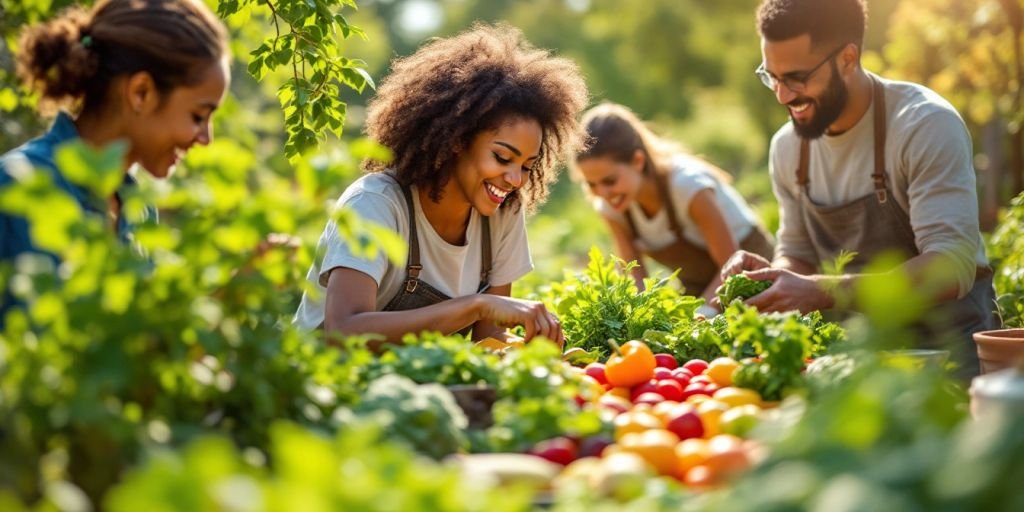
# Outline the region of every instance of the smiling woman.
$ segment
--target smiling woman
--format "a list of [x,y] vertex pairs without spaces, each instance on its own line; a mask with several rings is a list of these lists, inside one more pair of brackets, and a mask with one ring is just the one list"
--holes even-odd
[[572,156],[582,142],[577,119],[587,100],[584,82],[574,64],[526,44],[518,30],[503,26],[478,26],[462,34],[433,41],[409,57],[397,60],[370,106],[366,128],[371,138],[393,150],[395,157],[391,163],[367,162],[368,173],[347,189],[337,204],[355,210],[361,217],[393,229],[410,243],[407,264],[394,266],[383,254],[372,260],[362,259],[338,235],[336,224],[328,223],[319,243],[323,258],[309,269],[309,285],[294,322],[311,330],[322,326],[328,335],[379,334],[388,342],[400,342],[404,335],[429,329],[448,333],[471,330],[474,339],[505,337],[504,327],[523,326],[528,340],[538,335],[562,343],[560,323],[541,303],[509,298],[512,282],[532,270],[525,229],[525,212],[543,200],[559,164]]
[[[157,178],[166,177],[191,146],[211,142],[210,117],[222,100],[229,82],[226,29],[201,0],[101,0],[89,11],[74,7],[47,23],[26,28],[22,35],[17,56],[18,75],[26,85],[38,93],[44,110],[60,109],[49,132],[4,155],[0,161],[0,189],[25,176],[15,169],[33,168],[48,174],[53,185],[62,189],[79,204],[83,212],[108,216],[121,241],[127,241],[132,228],[121,213],[121,193],[135,182],[127,171],[135,163]],[[126,144],[124,185],[110,197],[93,197],[89,191],[68,181],[55,164],[55,152],[61,145],[78,140],[98,148],[119,140]],[[0,263],[10,262],[23,253],[45,253],[32,239],[27,219],[0,212]],[[4,286],[0,300],[0,314],[14,302]]]

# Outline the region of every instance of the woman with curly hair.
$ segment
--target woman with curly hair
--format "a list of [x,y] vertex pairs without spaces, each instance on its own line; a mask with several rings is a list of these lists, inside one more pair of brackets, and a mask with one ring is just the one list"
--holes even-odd
[[[726,260],[740,248],[771,258],[773,241],[739,193],[730,185],[731,177],[721,169],[684,151],[679,145],[657,136],[630,110],[622,105],[607,103],[591,108],[581,120],[591,145],[576,157],[573,167],[574,177],[584,183],[585,191],[595,196],[593,204],[609,226],[621,258],[642,263],[634,270],[633,277],[641,288],[646,273],[640,257],[644,254],[673,270],[679,269],[678,276],[688,293],[711,299],[720,282],[719,271]],[[705,307],[700,311],[705,314],[717,313],[716,309]]]
[[[164,178],[192,145],[211,142],[210,118],[223,99],[229,81],[227,33],[219,19],[199,0],[99,0],[89,11],[74,7],[46,23],[28,27],[22,34],[16,59],[19,76],[26,85],[38,93],[44,109],[61,108],[49,132],[0,157],[0,189],[26,177],[31,169],[48,174],[51,182],[75,200],[85,214],[103,215],[122,241],[127,241],[133,227],[121,212],[122,192],[136,183],[127,171],[136,163],[156,178]],[[98,148],[116,141],[126,142],[123,188],[109,197],[97,197],[64,177],[55,163],[55,152],[62,144],[79,140]],[[39,253],[57,259],[36,245],[26,218],[0,211],[0,263],[9,263],[23,253]],[[0,314],[14,302],[4,286],[0,291]]]
[[562,332],[557,318],[540,303],[510,297],[512,283],[532,269],[525,227],[525,212],[542,202],[559,166],[580,148],[581,138],[577,117],[588,102],[585,83],[574,63],[528,45],[518,30],[504,26],[478,26],[457,36],[431,41],[409,57],[398,59],[368,109],[367,132],[371,138],[393,150],[394,160],[388,164],[373,162],[366,165],[368,173],[345,190],[337,205],[351,208],[363,218],[392,229],[409,242],[408,259],[403,265],[392,265],[384,255],[365,260],[338,236],[336,224],[329,222],[319,242],[320,257],[306,276],[310,285],[294,318],[297,324],[311,330],[322,326],[328,335],[381,334],[386,342],[399,343],[405,334],[430,330],[452,333],[471,329],[473,339],[505,337],[505,327],[523,326],[527,340],[540,335],[562,344]]

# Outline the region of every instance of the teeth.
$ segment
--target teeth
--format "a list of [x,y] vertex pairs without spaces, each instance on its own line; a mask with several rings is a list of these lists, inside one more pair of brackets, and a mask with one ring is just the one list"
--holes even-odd
[[493,195],[499,198],[503,199],[512,191],[503,190],[485,182],[484,184],[488,191]]
[[804,111],[808,108],[810,107],[810,103],[804,103],[798,106],[792,106],[790,107],[792,111],[796,113],[800,113]]

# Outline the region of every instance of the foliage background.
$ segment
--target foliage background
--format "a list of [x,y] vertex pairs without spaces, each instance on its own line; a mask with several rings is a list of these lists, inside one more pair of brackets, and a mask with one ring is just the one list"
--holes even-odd
[[[352,452],[384,464],[366,473],[370,480],[416,464],[386,447],[359,452],[370,444],[367,436],[333,452],[303,435],[272,426],[273,418],[324,428],[337,407],[352,399],[349,368],[336,366],[336,354],[308,336],[282,327],[293,310],[331,201],[358,175],[354,160],[381,153],[363,142],[327,137],[315,152],[300,155],[287,149],[308,147],[308,130],[327,131],[296,121],[279,91],[295,78],[286,65],[264,71],[259,81],[249,74],[251,53],[276,33],[267,1],[209,2],[229,15],[234,54],[232,94],[215,119],[218,142],[193,152],[177,176],[165,183],[143,182],[142,193],[162,207],[164,223],[144,228],[142,241],[157,264],[155,272],[123,249],[110,249],[94,224],[86,243],[64,243],[77,270],[75,286],[41,295],[31,319],[50,328],[44,336],[5,339],[0,355],[19,364],[2,367],[4,440],[26,451],[0,470],[0,478],[23,477],[27,460],[33,477],[44,476],[49,487],[26,486],[54,501],[70,495],[61,482],[71,479],[93,498],[120,468],[110,463],[103,473],[81,463],[92,460],[134,462],[144,448],[174,447],[200,433],[221,432],[243,446],[299,445],[279,453],[282,488],[307,484],[338,490],[302,469],[307,460],[287,462],[288,453],[323,453],[335,467]],[[392,56],[409,54],[427,37],[461,31],[474,20],[504,20],[523,29],[530,40],[576,59],[587,74],[595,101],[605,98],[630,105],[659,129],[732,172],[743,195],[757,204],[769,228],[776,224],[765,165],[768,136],[784,121],[784,113],[750,73],[760,59],[753,23],[754,0],[652,0],[640,4],[595,0],[369,0],[356,12],[336,0],[282,1],[273,4],[329,6],[369,36],[330,40],[337,54],[364,59],[369,76],[380,81]],[[1013,168],[1021,126],[1019,0],[880,0],[873,2],[867,68],[927,83],[956,103],[974,131],[985,199],[998,205],[1020,186],[998,172]],[[592,243],[608,249],[607,236],[575,186],[563,177],[545,209],[529,223],[536,271],[522,286],[534,289],[583,264]],[[67,0],[0,0],[0,111],[0,149],[5,150],[41,132],[46,124],[14,82],[10,56],[20,27],[54,14]],[[151,485],[169,483],[195,491],[195,474],[232,474],[239,455],[225,445],[198,445],[182,463],[156,461],[139,478],[136,499]],[[357,136],[370,90],[356,87],[324,101],[347,103],[345,132]],[[302,244],[297,252],[274,250],[253,261],[254,249],[267,234],[277,231],[297,235]],[[546,417],[509,408],[504,411],[508,431],[532,430],[513,421]],[[562,404],[555,397],[520,402],[558,418]],[[109,503],[132,503],[131,488]],[[356,239],[375,237],[348,223]],[[190,494],[167,491],[168,499],[189,499]],[[43,218],[48,212],[38,204],[27,206]],[[242,451],[246,462],[264,452]],[[442,480],[453,496],[467,496]],[[391,482],[373,481],[374,488],[387,489]],[[235,273],[253,262],[254,273]],[[518,439],[511,434],[499,439],[512,445]],[[264,473],[248,475],[263,485]]]
[[[532,43],[576,59],[585,73],[595,101],[607,99],[629,105],[659,130],[728,170],[771,230],[777,225],[777,213],[766,174],[767,143],[773,131],[785,121],[785,113],[751,73],[761,58],[753,19],[758,0],[651,0],[640,5],[606,0],[366,0],[345,11],[346,20],[366,33],[366,37],[337,38],[338,54],[363,60],[370,77],[378,82],[387,72],[390,58],[411,53],[427,38],[463,31],[475,20],[507,22],[521,28]],[[888,76],[922,82],[952,100],[967,120],[975,140],[984,227],[991,230],[998,217],[998,208],[1021,190],[1021,126],[1024,120],[1021,104],[1021,0],[871,0],[866,43],[865,67]],[[260,7],[230,18],[236,58],[230,103],[217,117],[217,133],[239,143],[277,173],[293,173],[284,156],[286,132],[275,96],[290,76],[286,68],[270,72],[259,84],[245,71],[252,51],[274,33],[265,2],[221,2],[219,6],[252,5]],[[578,188],[564,175],[543,211],[530,222],[531,242],[538,270],[533,277],[539,282],[559,277],[562,268],[583,268],[590,245],[610,248],[608,237],[583,201]],[[2,0],[0,63],[0,148],[10,148],[45,129],[46,122],[34,114],[32,99],[20,94],[13,78],[11,54],[19,27],[51,15],[70,0]],[[347,106],[345,125],[348,134],[360,133],[364,107],[373,94],[371,87],[359,92],[341,87],[338,96]],[[330,136],[320,153],[331,154],[338,146]],[[338,182],[336,192],[348,182]]]

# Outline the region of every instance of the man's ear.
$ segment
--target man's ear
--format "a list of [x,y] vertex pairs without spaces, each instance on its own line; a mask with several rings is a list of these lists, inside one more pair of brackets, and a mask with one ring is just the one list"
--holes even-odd
[[131,74],[127,77],[124,87],[124,95],[126,106],[130,112],[137,115],[141,114],[150,113],[156,110],[159,105],[159,94],[152,76],[147,72],[142,71]]
[[851,43],[846,46],[839,54],[840,66],[844,73],[854,70],[858,67],[860,60],[861,52],[858,46]]

